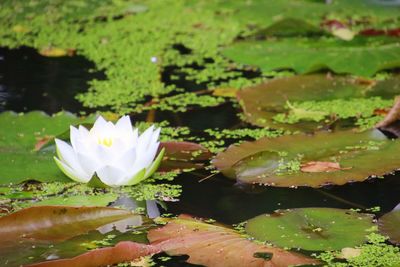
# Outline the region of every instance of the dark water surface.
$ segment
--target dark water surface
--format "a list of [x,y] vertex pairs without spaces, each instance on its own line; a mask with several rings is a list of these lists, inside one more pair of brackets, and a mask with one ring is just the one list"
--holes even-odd
[[25,112],[33,110],[41,110],[50,114],[65,110],[74,112],[83,110],[82,106],[74,97],[79,93],[87,91],[88,87],[88,81],[95,79],[105,79],[104,73],[96,72],[90,72],[96,66],[82,56],[48,57],[41,56],[35,49],[23,47],[18,49],[14,49],[0,48],[0,110],[12,110],[18,112]]
[[[222,223],[229,224],[235,224],[264,213],[270,213],[277,209],[309,207],[320,207],[353,208],[365,211],[369,208],[378,206],[382,209],[376,214],[379,216],[393,209],[400,201],[400,172],[387,176],[383,179],[373,179],[363,182],[318,189],[306,188],[293,189],[243,185],[225,177],[221,174],[215,175],[201,182],[200,180],[210,175],[209,171],[199,170],[192,173],[186,173],[178,177],[173,183],[183,185],[183,192],[179,202],[167,203],[168,213],[179,214],[184,213],[199,217],[212,218]],[[0,110],[13,110],[19,112],[27,112],[33,110],[42,110],[48,113],[53,113],[63,110],[75,112],[82,111],[83,107],[73,97],[78,93],[86,91],[88,87],[87,82],[95,78],[100,79],[105,77],[100,73],[90,73],[90,69],[94,68],[93,64],[82,57],[76,56],[72,57],[52,58],[40,56],[34,49],[22,48],[15,50],[0,48]],[[236,127],[240,125],[249,126],[239,120],[236,114],[240,112],[230,102],[219,107],[198,109],[184,113],[156,112],[155,117],[156,121],[168,120],[172,126],[187,126],[196,132],[209,128],[218,128],[222,129]],[[183,257],[169,263],[162,263],[166,266],[183,266]],[[144,119],[146,114],[137,116],[133,119]]]
[[[389,211],[398,204],[400,193],[400,173],[389,175],[383,179],[373,179],[360,183],[356,183],[319,189],[303,188],[294,189],[243,185],[236,182],[219,174],[199,182],[203,178],[207,177],[211,173],[199,170],[194,173],[187,173],[177,178],[175,182],[183,186],[183,193],[180,202],[168,204],[168,211],[175,214],[186,213],[201,217],[209,217],[228,224],[238,223],[263,213],[270,213],[277,209],[308,207],[322,207],[355,208],[365,209],[377,206],[381,207],[380,215]],[[13,50],[0,47],[0,97],[3,110],[13,110],[19,112],[27,112],[33,110],[41,110],[51,113],[57,112],[63,109],[76,113],[83,110],[82,105],[74,98],[77,93],[85,92],[88,87],[88,81],[95,78],[104,78],[104,74],[89,72],[96,66],[81,56],[51,58],[39,55],[34,49],[24,47]],[[229,102],[221,106],[212,108],[194,109],[184,113],[161,112],[157,111],[155,115],[155,121],[168,120],[172,126],[187,126],[195,132],[210,128],[218,128],[222,129],[235,127],[241,124],[249,126],[239,120],[236,114],[240,111]],[[202,85],[195,86],[193,82],[182,79],[175,82],[181,87],[202,90]],[[168,68],[162,76],[167,77],[169,72],[174,73]],[[145,119],[145,114],[133,119]],[[173,83],[168,78],[164,78],[166,83]]]

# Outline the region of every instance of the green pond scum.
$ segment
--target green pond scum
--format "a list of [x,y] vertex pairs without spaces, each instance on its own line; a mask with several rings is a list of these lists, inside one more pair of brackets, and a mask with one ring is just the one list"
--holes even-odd
[[[400,266],[398,223],[400,158],[398,154],[400,106],[396,99],[400,92],[400,2],[395,0],[275,0],[2,0],[0,4],[0,48],[18,52],[21,47],[34,48],[40,56],[59,62],[59,70],[49,61],[44,66],[38,59],[38,70],[63,72],[62,59],[81,56],[94,66],[89,72],[95,74],[85,88],[73,89],[81,110],[63,110],[54,114],[23,108],[24,114],[3,109],[3,104],[16,99],[25,92],[9,92],[5,82],[10,75],[1,65],[4,59],[0,51],[0,266],[19,266],[51,260],[70,259],[70,266],[85,266],[87,258],[97,266],[270,266],[385,267]],[[122,115],[129,115],[135,127],[142,133],[152,125],[162,128],[159,140],[166,150],[159,171],[141,183],[131,186],[98,188],[72,182],[58,170],[53,161],[55,151],[54,138],[69,141],[69,125],[91,128],[98,114],[115,123]],[[378,129],[374,127],[388,116],[396,118]],[[11,80],[24,79],[25,73],[12,73]],[[45,88],[53,85],[50,75],[49,80],[36,86]],[[110,257],[98,257],[99,248],[104,253]]]

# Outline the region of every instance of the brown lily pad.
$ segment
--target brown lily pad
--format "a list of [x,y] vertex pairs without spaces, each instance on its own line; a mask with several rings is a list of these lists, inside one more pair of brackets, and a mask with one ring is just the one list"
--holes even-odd
[[189,255],[188,263],[204,265],[210,267],[221,266],[222,262],[224,267],[248,266],[272,266],[276,267],[294,265],[317,264],[316,260],[307,257],[300,254],[288,251],[275,247],[255,243],[244,237],[236,231],[219,225],[209,224],[191,217],[181,215],[176,219],[172,219],[163,227],[149,231],[148,238],[153,246],[157,246],[170,255]]
[[393,103],[392,98],[400,93],[400,76],[394,76],[382,81],[368,80],[343,76],[337,76],[317,74],[303,75],[271,80],[261,84],[238,91],[237,97],[243,108],[246,120],[254,125],[265,127],[280,128],[290,130],[310,131],[330,124],[341,119],[349,119],[370,118],[379,115],[373,112],[376,110],[390,108]]
[[127,261],[132,261],[141,257],[157,253],[159,252],[158,248],[154,246],[150,245],[127,241],[123,241],[112,247],[96,249],[70,259],[64,259],[49,261],[28,265],[27,267],[59,267],[82,266],[89,267],[108,266],[119,263]]
[[[351,131],[340,131],[332,133],[326,132],[321,132],[314,135],[298,135],[284,136],[272,139],[263,138],[253,142],[245,142],[239,145],[230,146],[226,151],[220,153],[213,159],[212,164],[225,175],[231,178],[235,178],[239,181],[246,183],[267,185],[281,187],[293,187],[302,186],[319,187],[331,184],[340,185],[350,182],[363,181],[372,176],[381,176],[398,169],[400,160],[400,141],[390,140],[377,130],[372,130],[359,133]],[[320,163],[310,167],[314,168],[312,172],[301,170],[311,162],[331,162],[325,167]],[[326,172],[333,167],[335,171]],[[318,173],[314,170],[319,168]]]
[[342,168],[339,163],[335,162],[312,161],[311,161],[301,165],[301,169],[299,169],[303,172],[329,172],[342,170],[351,169],[351,167],[347,168]]
[[31,240],[62,241],[77,235],[83,234],[91,230],[94,230],[101,226],[134,216],[138,216],[127,210],[104,207],[79,207],[57,206],[38,206],[24,209],[0,218],[0,246],[7,245],[13,242],[17,242],[20,240]]
[[160,149],[165,148],[165,154],[163,160],[159,169],[159,171],[166,171],[197,168],[201,168],[203,166],[203,162],[210,159],[212,157],[212,153],[202,145],[190,142],[184,142],[168,141],[166,142],[160,142]]

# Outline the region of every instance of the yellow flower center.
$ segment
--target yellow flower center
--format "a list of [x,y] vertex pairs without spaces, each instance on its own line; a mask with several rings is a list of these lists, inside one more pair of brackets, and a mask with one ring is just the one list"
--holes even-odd
[[99,138],[98,141],[98,143],[103,145],[109,147],[113,144],[113,142],[112,138],[102,138],[104,139]]

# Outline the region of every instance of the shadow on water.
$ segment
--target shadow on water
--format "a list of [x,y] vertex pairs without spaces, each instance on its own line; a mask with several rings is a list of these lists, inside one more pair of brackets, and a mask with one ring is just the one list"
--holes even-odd
[[18,112],[25,112],[33,110],[41,110],[51,114],[63,110],[74,112],[85,110],[82,106],[74,97],[78,94],[87,91],[88,87],[88,81],[95,79],[104,79],[105,75],[100,72],[91,72],[90,70],[95,68],[94,64],[81,56],[49,57],[41,56],[35,49],[24,47],[17,49],[0,48],[0,111],[5,110],[12,110]]
[[398,204],[400,192],[400,173],[398,172],[394,175],[389,175],[383,179],[371,179],[367,181],[354,183],[341,186],[332,186],[328,188],[312,189],[314,188],[299,188],[295,189],[287,188],[269,187],[242,185],[238,184],[220,174],[201,182],[197,182],[202,179],[189,173],[184,176],[177,179],[177,182],[183,186],[183,191],[180,202],[169,204],[169,212],[176,214],[184,213],[201,217],[212,218],[220,222],[228,224],[238,223],[264,213],[271,213],[275,210],[280,209],[311,207],[351,208],[369,212],[366,209],[379,206],[381,209],[378,216],[390,211]]

